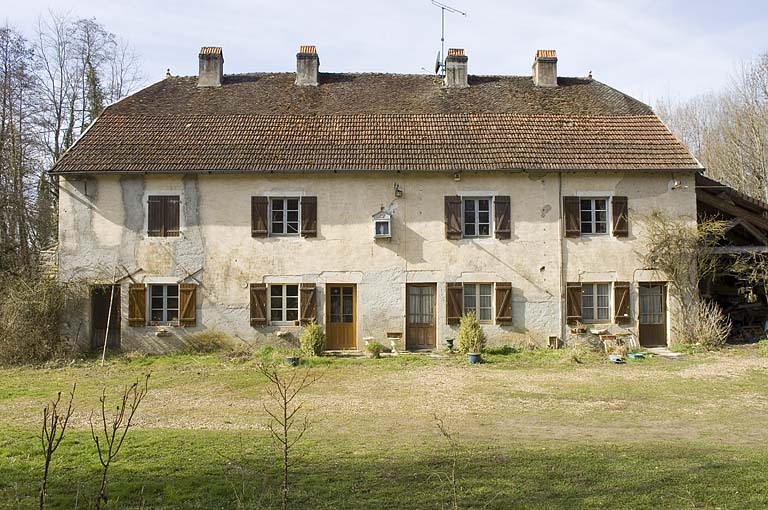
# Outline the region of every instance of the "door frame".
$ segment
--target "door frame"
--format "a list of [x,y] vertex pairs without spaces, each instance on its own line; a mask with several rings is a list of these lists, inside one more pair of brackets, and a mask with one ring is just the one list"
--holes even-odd
[[[405,296],[405,346],[406,350],[421,349],[433,349],[437,347],[437,284],[434,282],[415,282],[411,283],[406,283]],[[433,292],[432,297],[432,320],[431,327],[432,331],[431,346],[429,347],[414,346],[411,340],[409,316],[409,300],[410,298],[409,289],[413,287],[422,287],[431,288]]]
[[352,288],[352,322],[350,326],[352,335],[352,342],[350,346],[346,346],[341,349],[335,347],[331,348],[325,347],[329,350],[354,350],[358,348],[357,341],[357,333],[358,309],[357,302],[358,296],[356,283],[326,283],[325,288],[325,322],[327,339],[331,336],[331,287]]
[[[638,338],[638,343],[643,347],[666,347],[669,342],[669,338],[668,329],[669,325],[668,308],[668,282],[648,281],[650,282],[638,282],[638,314],[637,318]],[[658,286],[661,290],[661,314],[663,322],[657,326],[659,335],[663,336],[663,342],[659,343],[654,341],[644,341],[643,329],[649,329],[643,327],[641,320],[641,316],[643,312],[642,288],[652,288]],[[652,323],[650,326],[653,327]]]
[[[104,337],[100,334],[100,338],[95,337],[96,330],[103,331],[106,329],[106,323],[98,328],[96,324],[96,318],[97,299],[103,299],[103,307],[107,314],[109,313],[110,290],[113,289],[114,293],[112,307],[112,314],[109,318],[110,327],[110,331],[107,336],[107,349],[120,349],[121,345],[121,332],[122,328],[121,321],[121,287],[118,283],[113,285],[107,284],[102,285],[91,285],[89,290],[90,304],[90,347],[94,350],[102,350],[104,343]],[[102,320],[106,321],[108,317],[104,316]]]

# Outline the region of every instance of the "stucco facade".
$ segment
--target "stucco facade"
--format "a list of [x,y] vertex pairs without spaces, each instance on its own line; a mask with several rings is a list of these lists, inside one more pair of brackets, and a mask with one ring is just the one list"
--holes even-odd
[[[692,172],[474,172],[426,174],[417,172],[392,173],[339,173],[247,175],[212,174],[124,175],[95,175],[60,178],[59,277],[63,280],[85,280],[93,284],[117,282],[121,285],[121,344],[125,350],[166,351],[182,347],[186,334],[212,328],[248,342],[273,342],[297,337],[302,327],[288,324],[252,326],[249,317],[249,285],[315,283],[318,323],[326,324],[328,316],[326,290],[330,284],[355,284],[355,344],[359,349],[368,336],[388,344],[387,336],[396,331],[404,336],[397,348],[406,348],[406,287],[413,283],[435,283],[436,348],[455,336],[457,327],[446,322],[446,283],[512,283],[512,323],[483,325],[491,344],[514,343],[529,337],[541,344],[550,336],[569,339],[570,328],[565,324],[565,289],[567,282],[631,282],[631,320],[620,329],[637,333],[638,282],[663,281],[662,276],[643,268],[643,217],[657,207],[675,217],[695,222],[696,207]],[[129,326],[128,294],[131,283],[168,284],[180,282],[197,284],[195,326],[181,327],[170,324]],[[484,238],[446,239],[444,196],[467,197],[510,196],[511,239]],[[251,206],[253,196],[280,197],[317,196],[317,237],[283,236],[251,237]],[[563,232],[562,196],[590,197],[627,196],[629,207],[629,235],[620,239],[608,233],[566,238]],[[147,196],[167,194],[180,196],[180,234],[177,238],[147,236]],[[81,317],[68,321],[69,333],[88,344],[91,333],[91,304],[85,306]],[[372,215],[383,207],[392,213],[391,239],[374,239]],[[590,327],[615,330],[611,320]],[[399,198],[392,192],[396,182],[403,194]]]

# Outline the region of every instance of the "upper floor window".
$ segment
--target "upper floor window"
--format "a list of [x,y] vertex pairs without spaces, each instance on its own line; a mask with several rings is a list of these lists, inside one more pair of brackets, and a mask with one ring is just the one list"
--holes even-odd
[[511,239],[510,196],[498,195],[494,197],[471,197],[445,196],[445,220],[446,238],[454,240],[465,238],[480,238],[494,236],[498,239]]
[[463,201],[464,237],[489,237],[491,234],[491,198],[465,198]]
[[583,235],[600,235],[611,234],[616,237],[629,237],[628,200],[627,196],[597,197],[562,196],[562,202],[563,220],[566,237],[579,237]]
[[605,198],[582,198],[580,201],[580,208],[581,234],[608,234],[608,200]]
[[148,209],[147,213],[148,223],[148,236],[153,237],[174,237],[179,236],[180,230],[180,199],[179,195],[150,195],[148,198]]
[[278,197],[252,196],[251,202],[252,237],[283,236],[317,237],[317,198],[313,196],[293,197]]

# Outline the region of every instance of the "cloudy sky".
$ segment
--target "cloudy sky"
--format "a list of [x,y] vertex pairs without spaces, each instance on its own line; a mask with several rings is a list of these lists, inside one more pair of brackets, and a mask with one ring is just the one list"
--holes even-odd
[[[768,5],[762,0],[543,0],[522,2],[514,0],[446,0],[448,4],[468,14],[445,13],[446,47],[466,48],[471,74],[528,75],[536,49],[556,49],[559,57],[558,74],[562,76],[586,76],[590,70],[597,79],[652,105],[661,97],[680,100],[724,87],[740,66],[768,51]],[[428,0],[302,0],[126,0],[24,0],[5,11],[6,23],[32,38],[39,16],[45,16],[49,9],[79,17],[95,18],[115,34],[131,42],[141,58],[148,84],[163,78],[167,67],[175,75],[197,75],[197,54],[201,46],[223,46],[226,73],[295,70],[295,54],[301,44],[316,44],[324,72],[349,72],[431,73],[440,44],[441,10]]]

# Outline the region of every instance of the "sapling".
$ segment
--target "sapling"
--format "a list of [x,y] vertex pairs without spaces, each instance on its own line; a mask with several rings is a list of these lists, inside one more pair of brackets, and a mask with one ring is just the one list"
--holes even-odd
[[76,384],[73,384],[66,410],[62,413],[59,408],[62,394],[60,390],[55,400],[47,404],[43,411],[43,421],[41,435],[41,440],[42,448],[45,460],[40,492],[39,497],[39,506],[40,510],[44,510],[47,493],[47,483],[50,464],[54,453],[58,447],[62,440],[72,413],[72,406]]

